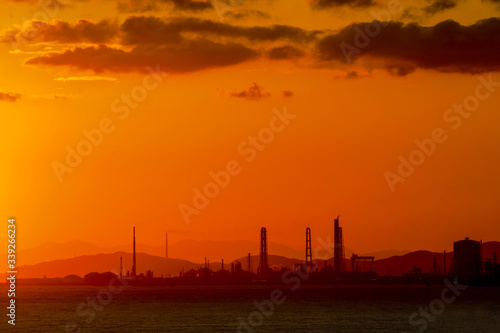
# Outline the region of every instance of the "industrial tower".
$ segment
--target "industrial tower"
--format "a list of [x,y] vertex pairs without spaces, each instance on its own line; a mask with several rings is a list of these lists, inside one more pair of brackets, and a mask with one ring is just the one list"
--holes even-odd
[[136,246],[135,229],[135,225],[133,228],[133,263],[131,276],[134,277],[136,277]]
[[342,229],[339,225],[339,215],[334,221],[334,271],[335,273],[339,273],[343,271],[343,267],[344,247],[343,240]]
[[307,270],[308,268],[313,266],[312,261],[311,242],[311,230],[308,226],[308,228],[306,228],[306,259],[305,259]]
[[262,226],[261,230],[260,251],[259,272],[261,274],[267,273],[269,269],[268,258],[267,239],[267,235],[266,228]]

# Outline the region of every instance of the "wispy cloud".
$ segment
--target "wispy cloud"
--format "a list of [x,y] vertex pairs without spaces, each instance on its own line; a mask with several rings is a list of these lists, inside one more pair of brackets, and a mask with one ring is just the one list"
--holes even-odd
[[22,27],[16,27],[4,30],[0,34],[0,41],[4,43],[26,43],[28,42],[33,44],[50,42],[55,43],[106,43],[111,41],[115,38],[119,31],[117,24],[108,20],[104,20],[96,23],[88,20],[79,20],[73,24],[60,20],[56,20],[51,23],[33,20],[29,22]]
[[21,98],[21,94],[17,93],[7,92],[0,91],[0,101],[15,102],[19,99]]
[[249,100],[256,101],[265,98],[269,97],[272,95],[270,93],[265,91],[265,89],[254,82],[249,88],[240,91],[234,92],[233,92],[229,95],[232,97],[243,98]]
[[53,94],[37,95],[14,92],[0,91],[0,101],[11,102],[16,102],[20,100],[32,100],[47,101],[64,100],[76,98],[76,96],[71,95],[57,94]]
[[98,76],[80,76],[78,77],[62,77],[56,78],[53,80],[58,81],[66,82],[71,81],[106,81],[115,82],[118,80],[117,79],[112,77]]

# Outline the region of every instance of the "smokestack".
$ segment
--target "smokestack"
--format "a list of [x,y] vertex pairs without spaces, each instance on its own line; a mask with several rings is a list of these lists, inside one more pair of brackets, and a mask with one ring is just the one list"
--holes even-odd
[[260,274],[264,274],[268,273],[269,269],[268,260],[267,236],[267,234],[266,227],[262,227],[261,230],[260,252],[259,271]]
[[136,277],[136,246],[135,229],[135,225],[133,228],[133,260],[132,273],[132,277]]
[[168,233],[166,233],[166,259],[168,259]]
[[334,221],[334,272],[336,273],[340,273],[341,269],[341,261],[340,246],[340,242],[339,221],[339,215]]
[[312,266],[312,261],[311,242],[311,230],[308,226],[306,229],[306,257],[305,259],[306,267],[308,266]]

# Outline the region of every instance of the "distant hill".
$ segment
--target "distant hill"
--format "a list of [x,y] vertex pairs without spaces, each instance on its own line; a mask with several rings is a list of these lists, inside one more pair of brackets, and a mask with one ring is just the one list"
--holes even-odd
[[[39,263],[34,265],[27,265],[18,267],[18,278],[46,278],[63,277],[69,275],[76,275],[82,277],[90,272],[114,272],[119,275],[120,267],[120,257],[123,257],[123,275],[132,269],[132,253],[117,252],[109,254],[87,255],[73,258],[56,260],[48,262]],[[137,264],[137,274],[144,273],[148,270],[152,270],[155,276],[177,276],[181,272],[204,267],[204,263],[194,263],[186,260],[176,259],[168,259],[143,253],[138,253],[136,258]],[[285,267],[293,267],[294,263],[301,262],[297,259],[291,259],[280,256],[269,255],[269,264],[278,268]],[[209,267],[214,271],[219,271],[222,267],[222,261],[216,262],[209,262]],[[259,255],[254,255],[251,260],[252,264],[252,271],[256,272],[259,261]],[[248,270],[247,257],[243,257],[240,261],[244,270]],[[229,271],[231,262],[225,262],[224,268]],[[8,275],[0,274],[2,280]]]
[[[119,272],[120,264],[120,257],[123,257],[124,274],[132,267],[132,254],[121,251],[113,253],[80,256],[73,258],[61,259],[30,265],[18,266],[19,278],[45,277],[62,277],[72,274],[83,276],[90,272],[101,272],[112,271]],[[415,266],[421,268],[424,273],[432,270],[434,257],[438,271],[443,272],[444,262],[443,253],[435,253],[428,251],[416,251],[407,254],[376,260],[374,264],[374,270],[380,275],[400,275],[408,272]],[[155,256],[144,253],[137,253],[138,273],[145,273],[149,268],[153,271],[155,276],[166,275],[178,276],[179,272],[204,266],[204,263],[197,263],[180,259],[166,259],[162,256]],[[277,255],[268,255],[269,265],[277,269],[284,267],[292,268],[294,264],[303,262],[303,258],[298,259]],[[483,247],[483,261],[493,257],[494,251],[500,255],[500,242],[484,242]],[[259,262],[259,255],[255,254],[251,256],[252,271],[256,272]],[[241,263],[244,270],[248,269],[248,257],[245,255],[235,259]],[[210,261],[210,268],[215,271],[221,270],[221,260],[216,261]],[[454,252],[446,253],[446,271],[449,271]],[[347,271],[351,271],[351,263],[348,257],[344,262]],[[225,260],[225,269],[230,269],[231,260]],[[324,260],[317,260],[319,268],[324,267]],[[326,263],[333,266],[333,258],[329,258]],[[360,264],[361,269],[366,269],[367,265]],[[0,276],[4,278],[5,274]]]
[[[400,256],[395,256],[375,261],[375,270],[378,275],[400,275],[404,273],[408,273],[414,266],[421,268],[424,273],[430,272],[433,267],[433,261],[436,257],[436,267],[439,272],[443,272],[444,268],[445,258],[444,253],[438,253],[427,251],[416,251]],[[497,255],[500,255],[500,242],[494,241],[483,243],[483,261],[487,261],[489,258],[493,258],[493,253],[497,251]],[[453,257],[453,252],[446,253],[446,271],[449,273]]]
[[[259,253],[259,242],[235,240],[233,241],[222,241],[192,240],[189,239],[180,241],[169,246],[169,258],[181,258],[188,261],[195,262],[203,262],[205,257],[211,260],[230,262],[247,255],[249,252],[255,255]],[[120,252],[130,253],[132,249],[132,244],[128,244],[109,247],[100,247],[85,241],[76,240],[71,242],[61,243],[49,242],[37,247],[28,249],[18,248],[17,256],[18,266],[25,265],[30,265],[62,259],[66,259],[88,255],[106,254]],[[298,250],[279,243],[269,242],[268,247],[270,253],[287,258],[304,258],[305,254],[305,250]],[[137,252],[145,253],[154,256],[165,257],[165,246],[155,246],[139,243],[137,243]],[[397,255],[402,255],[408,253],[408,251],[387,250],[368,254],[357,253],[363,255],[372,255],[379,259]],[[7,261],[0,261],[0,273],[7,270]],[[346,258],[349,258],[353,252],[351,249],[346,248]],[[0,254],[6,255],[6,247],[0,249]],[[322,253],[333,253],[333,247],[327,251],[323,250]]]
[[[375,261],[375,271],[379,275],[401,275],[410,271],[414,266],[422,269],[422,272],[426,273],[432,271],[434,256],[436,259],[436,267],[439,272],[444,272],[444,253],[435,253],[428,251],[416,251],[400,256],[395,256]],[[449,272],[453,256],[453,252],[446,254],[446,271]]]
[[[275,255],[268,255],[268,261],[270,267],[274,267],[276,269],[280,269],[283,267],[293,267],[294,263],[299,263],[302,261],[299,259],[289,258],[281,256]],[[256,273],[258,269],[259,262],[260,256],[258,255],[252,255],[251,258],[251,270]],[[248,256],[244,256],[232,262],[240,262],[242,265],[242,269],[248,270]]]
[[[251,241],[216,241],[194,240],[183,240],[169,246],[169,258],[181,258],[193,262],[203,262],[205,257],[213,260],[229,262],[246,255],[250,252],[256,255],[259,251],[259,243]],[[108,247],[99,247],[91,243],[77,240],[72,242],[62,243],[57,243],[49,242],[35,248],[27,249],[20,248],[17,253],[18,265],[30,265],[62,259],[67,259],[87,255],[93,255],[120,252],[131,252],[132,248],[132,244]],[[300,251],[278,243],[270,242],[268,245],[273,254],[280,255],[286,257],[303,257],[306,251]],[[165,246],[154,246],[138,243],[136,246],[138,252],[145,253],[154,256],[165,257]],[[7,270],[7,261],[0,261],[0,273]],[[0,249],[0,254],[6,254],[6,247]]]
[[[374,270],[379,276],[388,275],[394,275],[399,276],[410,271],[415,266],[421,268],[424,273],[430,272],[433,268],[433,258],[436,257],[436,267],[438,271],[443,272],[444,262],[444,254],[427,251],[415,251],[402,255],[392,256],[388,258],[378,259],[375,252]],[[270,266],[283,267],[293,267],[293,264],[298,263],[304,260],[302,257],[299,259],[291,259],[278,256],[269,256],[269,262]],[[497,251],[498,258],[500,263],[500,242],[493,241],[483,243],[483,261],[493,257],[493,253]],[[446,271],[449,272],[453,256],[453,252],[446,253]],[[346,258],[344,264],[347,271],[351,271],[352,267],[350,258]],[[243,257],[238,259],[246,270],[247,257]],[[257,267],[259,258],[258,256],[252,256],[252,263]],[[369,268],[368,263],[360,263],[359,267],[364,270]],[[333,266],[333,258],[328,258],[327,265]],[[318,260],[318,264],[320,268],[324,265],[324,260]]]
[[500,260],[500,242],[496,241],[489,241],[491,242],[487,242],[483,243],[482,252],[483,260],[485,261],[488,259],[493,259],[493,252],[497,252],[498,259],[496,260]]
[[411,252],[411,251],[406,250],[402,251],[394,250],[386,250],[382,251],[379,251],[367,253],[357,253],[358,255],[363,256],[373,256],[377,259],[383,259],[388,258],[394,256],[399,256],[404,255]]
[[[180,258],[196,262],[202,262],[205,256],[211,260],[216,260],[220,262],[223,258],[225,262],[229,262],[241,257],[246,256],[250,253],[254,255],[259,253],[260,246],[259,242],[255,241],[234,240],[228,241],[191,240],[187,239],[178,242],[169,246],[169,257]],[[276,255],[291,258],[305,256],[305,250],[298,250],[285,245],[273,242],[268,242],[269,253]],[[163,247],[162,256],[165,252]]]
[[[47,278],[62,277],[72,274],[82,277],[89,272],[115,272],[118,276],[120,269],[120,257],[123,257],[123,274],[131,270],[132,264],[132,253],[117,252],[109,254],[88,255],[67,259],[63,259],[31,265],[22,266],[18,267],[18,278],[40,278],[46,276]],[[137,262],[137,273],[145,273],[148,269],[152,270],[155,276],[159,276],[162,274],[165,276],[170,274],[173,276],[178,275],[182,270],[186,271],[192,269],[196,269],[205,265],[194,263],[185,260],[175,259],[168,259],[143,253],[138,253],[136,258]],[[0,275],[3,279],[7,274]],[[213,263],[220,268],[220,264]]]

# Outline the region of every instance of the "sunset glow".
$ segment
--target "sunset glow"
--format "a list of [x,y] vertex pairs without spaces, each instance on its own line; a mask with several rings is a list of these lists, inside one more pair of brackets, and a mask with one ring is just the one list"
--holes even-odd
[[[388,250],[452,250],[453,241],[466,237],[486,241],[500,239],[500,157],[498,153],[500,114],[500,53],[497,2],[474,0],[443,9],[429,1],[398,2],[302,0],[230,1],[218,7],[207,1],[86,1],[57,0],[46,6],[28,0],[0,2],[0,56],[2,80],[0,84],[2,163],[1,213],[6,218],[16,216],[20,249],[30,249],[49,242],[62,243],[79,240],[106,248],[131,243],[131,227],[136,226],[141,244],[163,245],[166,231],[172,244],[186,240],[225,240],[258,241],[261,226],[267,227],[269,240],[303,251],[304,229],[310,226],[314,243],[331,235],[333,219],[341,214],[346,247],[360,253]],[[192,202],[213,183],[206,200]],[[193,248],[190,259],[199,252],[198,263],[203,261],[202,249]]]

